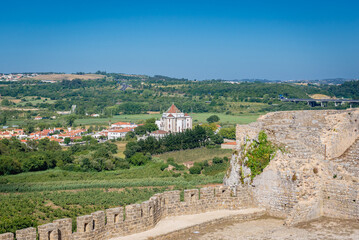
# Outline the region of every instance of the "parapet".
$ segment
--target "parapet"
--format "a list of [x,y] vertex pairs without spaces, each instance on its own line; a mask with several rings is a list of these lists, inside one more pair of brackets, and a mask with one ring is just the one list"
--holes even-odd
[[[147,230],[154,227],[160,219],[166,216],[172,216],[210,211],[222,209],[233,209],[233,206],[238,209],[245,208],[250,205],[250,201],[242,201],[239,192],[236,193],[228,187],[221,186],[217,187],[209,187],[198,189],[194,189],[184,190],[184,201],[181,201],[181,191],[172,191],[156,194],[147,201],[137,204],[133,204],[122,207],[112,208],[105,211],[98,211],[88,215],[76,217],[77,232],[72,233],[72,220],[68,218],[56,220],[50,223],[38,226],[37,232],[35,228],[28,228],[16,231],[16,240],[36,240],[37,233],[40,240],[104,240],[119,236],[123,236]],[[11,233],[0,234],[0,240],[13,240],[15,235]],[[241,189],[237,191],[242,191],[246,195],[249,193]]]

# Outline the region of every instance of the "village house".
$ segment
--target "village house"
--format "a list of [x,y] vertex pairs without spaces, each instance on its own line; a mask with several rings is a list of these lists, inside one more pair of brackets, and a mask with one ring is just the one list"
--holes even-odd
[[108,138],[109,140],[113,139],[124,138],[128,132],[134,131],[134,128],[122,128],[124,129],[120,129],[108,130]]
[[169,133],[163,130],[157,130],[152,132],[151,131],[150,136],[157,138],[157,139],[162,138],[169,134]]

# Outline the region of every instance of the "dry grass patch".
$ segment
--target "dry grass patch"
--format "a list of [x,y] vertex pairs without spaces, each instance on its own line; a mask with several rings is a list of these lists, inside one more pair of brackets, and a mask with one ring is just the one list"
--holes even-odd
[[196,162],[200,162],[206,160],[211,160],[215,157],[219,157],[221,158],[226,157],[230,157],[232,153],[232,150],[228,149],[222,149],[218,148],[212,149],[202,148],[198,148],[196,149],[192,149],[184,150],[169,152],[157,155],[155,155],[155,157],[159,157],[163,160],[167,160],[169,158],[174,158],[175,162],[178,163],[182,163],[190,161]]

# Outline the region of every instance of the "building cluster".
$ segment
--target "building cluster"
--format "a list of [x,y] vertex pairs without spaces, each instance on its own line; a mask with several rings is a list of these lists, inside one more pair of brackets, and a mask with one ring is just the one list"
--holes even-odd
[[[69,138],[73,141],[81,139],[83,135],[89,135],[97,139],[106,140],[114,140],[124,138],[128,132],[134,132],[137,127],[144,124],[138,124],[127,122],[118,122],[110,125],[110,128],[93,133],[88,133],[88,130],[84,129],[74,129],[56,128],[46,129],[28,134],[27,135],[23,129],[7,129],[0,132],[0,139],[5,138],[10,138],[14,137],[20,139],[24,142],[28,140],[39,140],[45,138],[62,143],[63,143],[65,138]],[[154,131],[143,137],[151,136],[157,138],[162,138],[171,133],[176,133],[185,131],[187,129],[192,129],[192,118],[187,114],[182,113],[175,105],[172,105],[162,116],[160,120],[156,122],[158,130]],[[40,116],[37,116],[33,119],[38,120],[44,119]]]
[[0,74],[0,81],[17,81],[21,79],[21,78],[30,77],[34,77],[38,75],[39,74],[34,73],[32,74]]
[[83,134],[85,134],[87,130],[85,129],[74,129],[68,128],[70,129],[58,128],[53,128],[49,129],[46,129],[28,134],[27,135],[23,129],[14,129],[10,130],[0,131],[0,139],[6,138],[8,139],[14,137],[19,139],[23,142],[27,142],[29,140],[39,140],[44,138],[48,138],[49,140],[54,141],[61,143],[63,143],[65,138],[70,138],[72,142],[73,141],[81,139]]

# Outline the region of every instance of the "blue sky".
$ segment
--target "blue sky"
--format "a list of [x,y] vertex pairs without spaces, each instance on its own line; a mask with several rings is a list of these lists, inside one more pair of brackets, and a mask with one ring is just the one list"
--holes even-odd
[[294,1],[257,0],[237,1],[186,0],[178,1],[106,1],[75,1],[29,1],[0,1],[0,72],[57,71],[70,73],[79,71],[94,72],[98,70],[151,75],[157,74],[194,79],[240,79],[244,78],[289,79],[316,79],[342,77],[349,78],[359,78],[359,1],[352,0],[330,1]]

